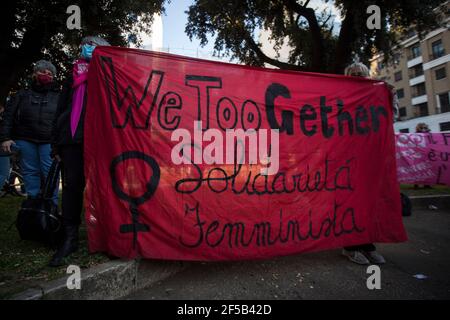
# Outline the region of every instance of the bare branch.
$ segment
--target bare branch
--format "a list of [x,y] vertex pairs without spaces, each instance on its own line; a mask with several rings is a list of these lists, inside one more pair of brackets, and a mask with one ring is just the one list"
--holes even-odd
[[330,11],[330,13],[324,22],[322,23],[321,28],[324,28],[328,22],[331,17],[332,17],[332,13]]
[[246,40],[250,47],[256,54],[260,60],[264,62],[272,65],[277,67],[281,69],[295,70],[300,71],[307,71],[306,68],[296,65],[282,62],[278,60],[269,57],[265,54],[264,53],[259,46],[253,39],[250,35],[246,39]]
[[229,23],[233,25],[234,27],[239,29],[244,39],[262,62],[275,66],[281,69],[293,70],[302,71],[307,71],[303,67],[296,65],[282,62],[278,60],[271,58],[264,53],[259,46],[255,41],[250,33],[245,27],[246,26],[236,24],[234,20],[230,16],[228,13],[225,13],[225,16]]

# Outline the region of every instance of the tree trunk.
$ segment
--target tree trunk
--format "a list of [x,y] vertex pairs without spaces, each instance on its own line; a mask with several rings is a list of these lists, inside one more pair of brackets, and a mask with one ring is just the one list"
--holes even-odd
[[[3,51],[0,57],[0,70],[2,70],[2,77],[0,77],[0,105],[4,105],[11,89],[24,74],[27,67],[28,67],[40,57],[42,49],[44,45],[44,40],[47,35],[45,31],[45,26],[41,25],[38,27],[27,30],[24,34],[20,48],[11,48],[11,43],[7,49]],[[5,46],[3,42],[2,47]]]
[[338,41],[336,49],[335,61],[333,69],[333,72],[337,74],[343,74],[346,66],[350,62],[352,51],[352,46],[354,39],[354,34],[353,29],[354,23],[353,12],[348,11],[344,20],[342,23]]
[[0,60],[0,70],[2,70],[2,77],[0,77],[0,105],[5,106],[8,95],[14,83],[16,83],[18,79],[18,74],[20,73],[16,70],[15,66],[17,65],[17,61],[14,61],[17,57],[5,55],[5,59]]
[[365,36],[366,22],[365,14],[367,2],[362,1],[358,2],[348,0],[343,2],[345,9],[345,17],[342,23],[337,45],[336,49],[335,62],[332,71],[338,74],[343,74],[346,66],[352,61],[352,52],[355,47],[355,44],[359,42],[360,37]]
[[308,22],[310,32],[311,36],[312,54],[311,61],[311,65],[308,69],[315,72],[321,72],[325,71],[326,66],[324,64],[324,53],[323,38],[322,31],[319,25],[314,9],[307,7],[309,0],[304,5],[300,5],[296,0],[287,0],[283,3],[285,3],[287,9],[295,13],[300,16],[303,16]]

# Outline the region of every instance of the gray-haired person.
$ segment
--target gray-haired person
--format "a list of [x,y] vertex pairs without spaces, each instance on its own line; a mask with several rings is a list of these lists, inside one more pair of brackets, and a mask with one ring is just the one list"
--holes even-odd
[[[56,112],[59,95],[59,88],[55,82],[56,72],[56,68],[51,62],[44,60],[40,60],[35,63],[32,76],[32,82],[30,88],[19,90],[8,102],[6,106],[3,118],[3,123],[0,129],[0,139],[2,151],[6,153],[11,153],[11,148],[14,146],[21,151],[20,164],[24,180],[26,193],[29,198],[36,198],[39,194],[41,186],[41,181],[46,178],[52,162],[50,142],[52,141],[51,135],[52,121]],[[53,201],[57,206],[57,191],[56,189],[53,197]]]
[[72,73],[65,82],[61,93],[55,118],[53,123],[52,136],[52,152],[54,157],[62,162],[63,181],[62,200],[63,229],[65,233],[63,241],[49,263],[50,266],[59,266],[64,264],[64,259],[78,249],[78,233],[81,222],[81,216],[83,200],[83,193],[85,187],[83,149],[83,141],[92,137],[84,137],[83,131],[87,96],[87,84],[89,64],[96,46],[106,46],[110,44],[101,37],[90,36],[82,39],[80,57],[73,65]]
[[[383,256],[377,252],[374,244],[370,243],[354,246],[345,247],[341,253],[348,258],[352,262],[363,265],[367,265],[371,263],[376,264],[383,264],[386,262]],[[370,73],[368,67],[361,63],[357,62],[348,66],[345,70],[345,75],[359,77],[370,78]]]

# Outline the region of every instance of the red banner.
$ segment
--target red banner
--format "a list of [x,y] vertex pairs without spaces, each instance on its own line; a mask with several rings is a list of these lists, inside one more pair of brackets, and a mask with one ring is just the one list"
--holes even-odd
[[389,90],[383,82],[333,75],[274,70],[200,60],[167,54],[113,47],[97,47],[89,71],[88,98],[85,125],[86,216],[90,250],[107,252],[115,256],[189,260],[228,260],[264,258],[373,242],[397,242],[406,240],[400,209],[400,191],[397,181],[391,98]]
[[450,186],[450,133],[399,133],[395,135],[396,139],[396,151],[398,182],[408,184],[420,184],[431,185],[440,184]]

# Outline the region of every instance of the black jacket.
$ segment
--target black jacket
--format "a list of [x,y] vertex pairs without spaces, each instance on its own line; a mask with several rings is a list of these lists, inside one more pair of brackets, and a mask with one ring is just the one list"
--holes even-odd
[[[4,152],[1,148],[0,150],[0,157],[3,157],[8,156],[8,157],[12,154],[8,152]],[[2,128],[3,124],[3,117],[4,111],[3,111],[1,112],[0,113],[0,129]]]
[[51,133],[53,120],[56,112],[59,95],[59,89],[54,85],[43,87],[34,85],[29,89],[19,90],[15,96],[10,99],[7,103],[3,117],[3,122],[0,128],[0,141],[13,140],[24,140],[36,143],[50,143],[52,140]]
[[73,83],[73,79],[70,75],[63,85],[59,100],[55,118],[54,119],[52,129],[52,144],[53,152],[57,153],[58,148],[65,145],[82,144],[83,140],[84,125],[85,109],[87,101],[87,89],[84,97],[82,110],[77,128],[73,137],[71,131],[71,125],[72,97],[74,91],[72,87]]

